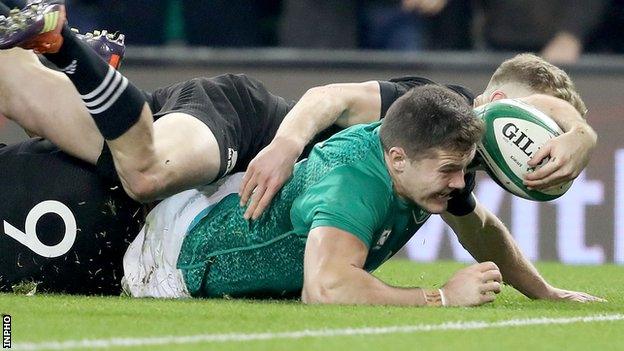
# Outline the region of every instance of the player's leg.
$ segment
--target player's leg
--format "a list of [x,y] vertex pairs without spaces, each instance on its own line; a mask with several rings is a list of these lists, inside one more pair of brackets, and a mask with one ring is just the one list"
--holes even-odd
[[100,154],[104,141],[72,83],[64,74],[45,68],[34,53],[18,48],[8,50],[0,50],[0,113],[19,124],[24,128],[51,141],[70,154],[81,159],[94,164]]
[[207,125],[195,117],[185,113],[170,113],[160,118],[152,124],[151,120],[141,119],[120,137],[114,140],[108,140],[107,144],[110,148],[120,180],[129,195],[138,201],[147,202],[164,198],[180,191],[207,184],[215,180],[219,172],[221,163],[220,148],[214,135]]
[[[219,168],[219,148],[210,129],[190,115],[176,114],[164,116],[154,125],[150,112],[147,118],[141,118],[135,127],[127,131],[127,135],[111,142],[114,157],[118,159],[117,166],[124,185],[137,196],[155,194],[159,197],[174,193],[178,190],[209,182],[215,178]],[[0,113],[9,117],[27,129],[50,140],[67,152],[88,162],[95,164],[102,150],[103,139],[70,80],[64,75],[44,67],[33,53],[20,49],[0,51]],[[147,138],[150,142],[138,142]]]
[[[15,22],[21,21],[20,15],[35,24],[39,18],[49,13],[60,12],[54,23],[42,25],[51,30],[43,35],[37,34],[24,40],[20,35],[11,33],[0,38],[3,47],[18,46],[33,48],[37,51],[46,53],[46,58],[62,69],[73,84],[93,121],[102,135],[106,139],[115,159],[115,164],[125,189],[133,198],[146,201],[167,195],[182,188],[187,188],[211,181],[217,173],[219,159],[210,160],[211,154],[220,155],[214,137],[207,127],[197,128],[197,123],[191,116],[174,118],[177,122],[176,128],[183,129],[185,133],[161,133],[158,135],[170,140],[161,143],[154,138],[153,116],[143,94],[118,72],[111,68],[74,35],[64,23],[62,16],[64,8],[59,1],[40,1],[36,8],[31,7],[11,16]],[[47,125],[34,129],[64,148],[68,145],[61,142],[68,133],[53,125]],[[166,152],[160,145],[176,145],[176,151]],[[60,29],[60,39],[53,34]],[[203,141],[200,145],[189,144],[196,141]],[[73,154],[80,150],[68,149]],[[58,135],[47,127],[58,131]],[[90,138],[90,145],[96,144]],[[181,134],[185,137],[174,137]]]

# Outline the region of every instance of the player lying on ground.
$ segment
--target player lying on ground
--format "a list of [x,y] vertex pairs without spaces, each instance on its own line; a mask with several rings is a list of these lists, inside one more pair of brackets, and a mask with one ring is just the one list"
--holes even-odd
[[[379,107],[376,108],[378,109],[373,109],[368,113],[376,114],[374,113],[379,114]],[[396,93],[397,89],[393,86],[390,84],[386,84],[386,87],[389,87],[396,90],[395,91]],[[373,89],[376,89],[369,83],[368,83],[367,87],[369,90],[372,86]],[[372,105],[374,106],[377,102],[379,98],[378,98],[374,101],[372,101]],[[40,112],[41,114],[41,110],[34,109],[29,112],[31,112],[35,111],[36,112]],[[379,86],[377,84],[376,88],[378,92],[380,90]],[[29,60],[23,61],[19,61],[19,60],[16,62],[26,62]],[[35,64],[31,65],[36,68],[36,66]],[[54,78],[57,79],[58,79],[58,75]],[[301,100],[305,102],[305,98]],[[351,85],[354,86],[361,86],[359,85]],[[38,72],[36,69],[33,71]],[[44,134],[45,136],[45,132],[40,134]],[[52,82],[54,79],[51,79]],[[399,91],[402,89],[398,89]],[[27,64],[26,66],[28,66]],[[53,75],[52,77],[54,77]],[[417,79],[416,81],[418,81]],[[398,83],[397,84],[398,86]],[[383,92],[382,93],[383,95]],[[348,117],[348,114],[347,115]],[[283,115],[282,116],[283,118]]]
[[[299,295],[305,303],[325,303],[471,306],[493,301],[503,279],[526,295],[533,298],[593,301],[599,299],[587,294],[562,290],[550,286],[523,256],[502,223],[478,203],[472,194],[474,183],[465,184],[464,171],[474,156],[476,143],[481,137],[484,126],[460,95],[440,86],[428,85],[412,89],[391,105],[383,122],[352,127],[315,146],[307,159],[296,164],[294,172],[267,211],[255,221],[245,221],[237,192],[241,176],[233,176],[217,189],[189,190],[161,202],[147,218],[147,225],[130,247],[124,259],[125,287],[134,296],[173,297],[270,296],[274,297]],[[480,263],[459,271],[441,289],[397,288],[386,284],[369,274],[400,249],[433,213],[440,213],[456,233],[464,246]]]

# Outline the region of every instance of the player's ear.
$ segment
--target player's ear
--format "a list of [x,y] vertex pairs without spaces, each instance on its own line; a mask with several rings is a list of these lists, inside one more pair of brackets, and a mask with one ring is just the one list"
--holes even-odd
[[390,164],[395,171],[400,172],[404,171],[407,164],[408,159],[404,149],[400,147],[392,147],[388,152],[390,160]]
[[489,99],[488,103],[489,102],[492,102],[498,100],[505,99],[507,98],[507,94],[504,92],[500,90],[495,90],[490,94]]

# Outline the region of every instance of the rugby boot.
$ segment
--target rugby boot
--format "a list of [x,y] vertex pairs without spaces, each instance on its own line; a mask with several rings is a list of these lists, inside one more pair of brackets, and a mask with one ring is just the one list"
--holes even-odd
[[76,29],[72,29],[80,40],[89,46],[105,61],[115,69],[119,68],[125,52],[125,35],[118,33],[111,34],[104,30],[91,32],[93,33],[79,34]]
[[8,16],[0,16],[0,49],[7,49],[15,47],[20,47],[26,49],[31,49],[40,54],[58,52],[63,42],[61,31],[66,20],[65,4],[63,0],[36,0],[31,2],[22,9],[13,9]]

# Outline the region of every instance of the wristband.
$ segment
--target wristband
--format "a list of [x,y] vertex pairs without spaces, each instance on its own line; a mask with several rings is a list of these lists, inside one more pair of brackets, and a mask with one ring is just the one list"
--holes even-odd
[[428,306],[433,306],[437,307],[446,306],[446,300],[443,293],[441,289],[422,289],[425,301],[425,305]]

